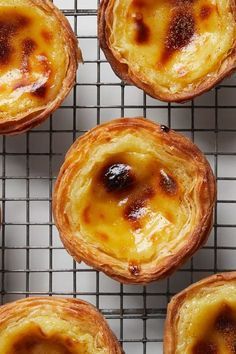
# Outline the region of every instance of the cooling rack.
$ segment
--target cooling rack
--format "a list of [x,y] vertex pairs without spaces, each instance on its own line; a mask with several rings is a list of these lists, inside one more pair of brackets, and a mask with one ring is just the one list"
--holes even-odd
[[[1,148],[2,231],[1,236],[1,302],[4,303],[24,297],[39,295],[78,297],[95,304],[106,317],[127,353],[144,354],[162,353],[163,327],[167,304],[171,296],[193,282],[219,271],[234,270],[236,266],[236,118],[236,81],[234,77],[225,81],[219,86],[203,96],[185,104],[168,104],[152,99],[136,88],[126,85],[115,76],[99,48],[97,37],[97,0],[55,0],[54,2],[67,16],[79,39],[84,58],[84,65],[79,68],[77,83],[72,93],[57,112],[44,124],[28,133],[15,137],[2,137]],[[63,248],[53,221],[51,206],[53,185],[66,151],[75,139],[89,129],[103,122],[119,116],[144,116],[173,128],[190,137],[205,153],[216,175],[218,187],[218,198],[215,211],[214,227],[208,242],[188,263],[167,280],[154,283],[146,287],[122,285],[97,272],[83,264],[76,264]]]

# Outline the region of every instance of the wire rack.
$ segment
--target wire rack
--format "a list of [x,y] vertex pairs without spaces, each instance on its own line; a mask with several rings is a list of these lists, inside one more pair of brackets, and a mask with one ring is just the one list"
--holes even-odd
[[[73,91],[58,111],[46,123],[26,134],[15,137],[2,137],[1,150],[2,217],[1,254],[1,302],[4,303],[24,297],[39,295],[78,297],[96,305],[106,317],[127,353],[162,353],[163,327],[167,304],[171,296],[193,282],[216,272],[236,269],[236,216],[236,116],[236,104],[235,100],[236,80],[232,77],[210,92],[186,104],[168,104],[152,99],[139,90],[120,81],[113,73],[100,50],[97,38],[97,0],[55,0],[54,2],[67,16],[79,39],[84,57],[84,64],[79,70],[77,83]],[[218,200],[216,205],[214,228],[206,246],[169,279],[154,283],[146,287],[121,285],[102,274],[82,264],[76,264],[63,248],[53,221],[51,206],[53,185],[66,151],[75,139],[89,129],[100,123],[121,116],[144,116],[171,127],[190,137],[205,153],[211,164],[216,176],[218,185]]]

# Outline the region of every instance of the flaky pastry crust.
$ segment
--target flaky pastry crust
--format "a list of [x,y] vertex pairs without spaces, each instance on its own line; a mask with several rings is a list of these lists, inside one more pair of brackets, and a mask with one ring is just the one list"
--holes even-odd
[[97,310],[97,309],[88,303],[77,299],[69,299],[54,297],[45,297],[39,298],[35,297],[21,300],[4,305],[0,309],[0,349],[2,354],[21,354],[26,353],[30,354],[39,353],[78,354],[82,353],[95,354],[121,354],[123,352],[117,340],[103,317]]
[[152,97],[169,102],[182,102],[193,98],[207,91],[235,71],[236,61],[236,19],[235,0],[197,0],[193,1],[173,0],[166,1],[144,0],[102,0],[99,12],[99,23],[98,28],[100,43],[106,57],[115,72],[121,79],[142,89]]
[[16,134],[24,132],[34,127],[42,122],[59,107],[74,85],[78,63],[82,61],[81,53],[75,36],[67,19],[50,0],[10,0],[6,1],[0,0],[0,7],[0,121],[0,134]]
[[217,274],[206,278],[190,286],[180,293],[173,297],[168,306],[164,337],[164,354],[176,354],[183,353],[188,354],[207,353],[211,354],[218,353],[233,353],[236,347],[232,347],[235,343],[234,339],[236,335],[236,272],[226,272],[228,273]]
[[196,146],[190,140],[174,131],[143,118],[123,118],[96,127],[75,142],[67,154],[56,182],[53,199],[53,209],[55,222],[65,248],[78,262],[82,261],[123,283],[147,283],[168,276],[191,256],[206,240],[212,225],[212,217],[215,198],[215,180],[211,169],[206,159]]

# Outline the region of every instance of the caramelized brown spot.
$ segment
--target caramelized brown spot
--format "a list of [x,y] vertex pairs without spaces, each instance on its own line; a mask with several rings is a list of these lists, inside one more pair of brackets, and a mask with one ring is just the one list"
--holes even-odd
[[217,346],[213,343],[205,341],[201,341],[197,343],[196,344],[192,350],[192,354],[218,354]]
[[44,42],[50,43],[52,41],[53,37],[53,33],[45,30],[44,29],[41,33],[42,38],[46,41]]
[[42,72],[44,75],[44,82],[40,83],[41,82],[36,82],[33,86],[31,90],[31,95],[38,98],[39,99],[44,99],[46,96],[48,92],[49,87],[47,84],[48,81],[50,77],[52,71],[47,56],[43,54],[37,56],[37,60],[41,63],[40,64]]
[[150,186],[145,186],[140,194],[140,198],[144,200],[145,201],[147,201],[151,199],[155,196],[155,190]]
[[226,345],[230,352],[235,353],[236,351],[236,321],[234,317],[234,312],[232,308],[227,304],[223,304],[223,306],[221,310],[216,319],[214,326],[216,331],[223,336]]
[[130,221],[136,221],[145,215],[146,212],[145,203],[146,205],[145,200],[135,200],[128,205],[127,205],[124,211],[124,217]]
[[13,49],[9,43],[8,41],[4,41],[0,40],[0,65],[4,65],[8,64],[10,60],[13,53]]
[[160,181],[160,185],[164,192],[170,195],[175,195],[177,192],[177,184],[174,179],[163,170],[161,170],[160,173],[160,177],[161,177]]
[[31,94],[34,96],[36,96],[36,97],[41,99],[45,98],[45,97],[47,94],[48,89],[47,84],[42,84],[41,86],[37,87],[36,88],[32,90]]
[[15,15],[15,20],[17,28],[19,29],[23,28],[22,29],[30,25],[31,24],[31,20],[30,18],[25,16],[25,15],[15,13],[17,14],[14,15],[14,13],[11,15],[8,16],[12,16],[12,17],[14,21],[14,17]]
[[6,65],[10,60],[13,52],[13,48],[10,43],[12,36],[16,33],[17,29],[13,22],[11,23],[6,21],[0,20],[0,64],[2,65]]
[[23,52],[26,56],[30,56],[33,53],[37,46],[36,42],[32,39],[30,38],[26,38],[28,39],[24,39],[22,44],[23,48]]
[[163,54],[162,53],[161,63],[164,64],[168,61],[175,52],[183,48],[189,44],[194,34],[195,30],[195,23],[193,15],[191,11],[184,8],[178,10],[172,18],[170,24],[167,34],[165,42],[165,46]]
[[167,220],[171,223],[174,223],[175,219],[174,215],[173,214],[173,213],[166,211],[165,211],[164,215]]
[[101,241],[106,242],[109,240],[109,236],[106,234],[102,232],[98,232],[96,233],[97,239],[98,237]]
[[32,39],[30,38],[26,38],[28,39],[24,39],[22,43],[23,50],[22,61],[22,69],[23,73],[26,73],[30,71],[30,67],[29,60],[30,55],[34,52],[37,47],[37,46],[36,42]]
[[147,5],[147,1],[143,0],[133,0],[132,3],[133,6],[137,8],[141,8],[146,6]]
[[[158,0],[130,0],[131,4],[132,7],[138,9],[143,9],[147,10],[148,9],[153,10],[153,7],[156,5],[157,1]],[[188,0],[168,0],[168,2],[172,2],[171,1],[175,3],[178,1],[182,1],[184,2]]]
[[133,276],[137,276],[139,275],[141,271],[140,266],[134,263],[130,263],[129,266],[129,271]]
[[[196,343],[192,350],[192,354],[219,354],[225,352],[225,349],[229,353],[236,353],[236,322],[235,313],[233,309],[230,305],[226,303],[222,303],[222,304],[218,313],[215,317],[215,319],[209,327],[205,334],[203,338]],[[217,349],[215,338],[219,338],[222,345],[221,351]]]
[[142,218],[146,213],[146,205],[149,199],[150,200],[155,195],[155,191],[150,187],[145,187],[136,198],[125,207],[124,212],[124,218],[132,222],[135,222]]
[[170,130],[170,128],[164,125],[161,125],[161,130],[166,133],[168,133]]
[[109,165],[104,168],[101,174],[101,179],[103,183],[103,184],[108,192],[122,192],[132,188],[133,185],[135,181],[135,177],[131,167],[129,165],[122,163],[114,163],[116,164]]
[[19,14],[15,12],[10,12],[5,15],[0,17],[0,38],[5,37],[7,40],[7,36],[15,34],[18,30],[23,29],[29,25],[31,21],[28,17]]
[[139,14],[135,14],[133,18],[134,19],[135,33],[135,41],[139,44],[144,44],[148,42],[150,38],[150,30],[148,26],[144,23],[142,14],[138,13]]
[[87,224],[89,224],[91,222],[90,217],[90,206],[87,206],[83,211],[82,215],[83,221]]
[[12,37],[22,28],[26,27],[30,22],[30,20],[26,17],[18,14],[14,12],[9,12],[9,14],[6,14],[6,19],[0,18],[0,65],[4,65],[8,64],[11,59],[13,52],[14,52],[13,48],[11,44]]
[[216,319],[215,326],[216,330],[226,335],[227,334],[234,333],[236,336],[236,322],[233,317],[233,311],[229,305],[225,304],[224,304],[223,308]]
[[195,28],[195,22],[192,13],[190,12],[179,11],[179,12],[175,14],[171,21],[168,33],[166,40],[166,48],[170,50],[178,50],[184,47],[189,44],[191,39],[194,34]]
[[29,335],[25,335],[16,341],[12,346],[11,350],[11,354],[31,354],[40,352],[41,353],[43,349],[49,352],[55,352],[59,354],[75,354],[77,351],[74,350],[74,343],[68,338],[63,338],[58,335],[54,335],[48,338],[45,334],[43,334],[41,330],[33,330],[32,328],[32,333]]
[[206,20],[205,19],[209,18],[212,13],[214,8],[212,8],[214,7],[209,5],[205,5],[201,7],[200,12],[200,16],[202,20]]

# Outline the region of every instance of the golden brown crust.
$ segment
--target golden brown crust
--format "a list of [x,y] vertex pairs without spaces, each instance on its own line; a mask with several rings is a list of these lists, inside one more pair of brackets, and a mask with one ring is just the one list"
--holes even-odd
[[[55,222],[60,234],[63,243],[68,252],[79,262],[82,261],[95,268],[104,272],[108,275],[117,280],[124,283],[141,283],[145,284],[155,280],[163,278],[169,275],[186,261],[195,252],[206,242],[208,236],[212,226],[212,218],[215,199],[215,180],[211,169],[206,159],[196,146],[189,140],[183,136],[165,127],[156,124],[146,119],[138,118],[125,118],[116,120],[95,128],[74,143],[66,156],[65,162],[61,168],[55,187],[53,199],[53,209]],[[125,260],[119,259],[102,251],[88,243],[81,237],[75,236],[70,222],[67,207],[70,203],[70,199],[69,194],[75,178],[84,164],[91,158],[91,146],[95,149],[102,146],[108,141],[112,141],[122,133],[127,131],[131,134],[140,134],[145,141],[152,139],[157,141],[161,140],[161,144],[163,148],[168,147],[172,148],[173,153],[199,167],[198,176],[200,182],[197,187],[196,194],[200,197],[199,202],[200,216],[187,239],[182,245],[179,250],[167,256],[163,257],[160,261],[156,261],[155,258],[135,266],[135,258],[134,264],[130,265]]]
[[[75,353],[79,352],[76,345],[77,341],[82,343],[82,336],[85,336],[85,343],[90,340],[90,349],[94,348],[91,344],[94,340],[94,345],[99,347],[99,353],[118,354],[122,354],[123,352],[116,338],[104,318],[94,306],[82,300],[65,298],[51,297],[35,297],[20,300],[4,305],[0,307],[0,346],[5,349],[4,344],[6,345],[7,350],[9,346],[7,342],[5,343],[6,333],[8,333],[7,337],[12,336],[10,340],[10,344],[13,348],[24,345],[26,349],[28,339],[24,340],[24,336],[26,338],[35,337],[37,339],[36,334],[40,334],[39,338],[42,337],[42,342],[48,339],[55,343],[55,337],[61,346],[65,345],[67,349],[66,353]],[[70,322],[71,325],[64,327],[60,322]],[[92,350],[87,352],[92,354],[98,353]],[[87,333],[92,337],[86,339]],[[74,327],[71,333],[66,332]],[[60,328],[61,332],[56,333]],[[40,346],[40,339],[38,341]]]
[[[140,78],[129,68],[129,63],[125,63],[117,59],[113,52],[113,49],[110,44],[110,26],[113,22],[112,13],[112,8],[115,3],[113,0],[102,0],[99,11],[98,22],[98,35],[101,47],[107,59],[108,60],[117,76],[118,76],[127,83],[136,85],[139,88],[143,90],[149,95],[155,98],[168,102],[184,102],[192,99],[211,89],[224,79],[232,74],[236,68],[236,40],[234,40],[234,44],[227,56],[222,62],[216,73],[213,75],[205,75],[196,85],[192,84],[191,86],[191,90],[184,90],[174,93],[164,91],[153,85],[149,84],[145,77],[145,75]],[[235,21],[236,23],[236,4],[235,0],[230,0],[230,7]],[[174,1],[172,6],[176,6],[177,1]],[[189,1],[190,5],[193,1]]]
[[27,110],[11,118],[11,111],[6,118],[1,118],[0,123],[0,134],[12,135],[13,134],[18,134],[29,130],[41,123],[53,113],[60,105],[69,93],[74,85],[78,63],[83,61],[80,49],[78,47],[78,43],[76,38],[67,19],[56,7],[50,0],[30,0],[33,6],[37,7],[55,18],[60,25],[62,34],[62,39],[64,43],[65,52],[68,58],[68,64],[65,77],[62,83],[60,91],[55,98],[45,105],[39,102],[38,106],[36,108]]
[[176,354],[176,337],[178,332],[177,325],[179,320],[179,316],[180,310],[185,301],[189,296],[194,297],[201,289],[205,287],[210,291],[211,288],[216,288],[217,286],[224,285],[228,283],[236,280],[236,272],[225,272],[227,273],[216,274],[212,276],[206,278],[190,286],[172,298],[172,299],[168,306],[167,312],[167,316],[165,324],[164,339],[164,354]]

